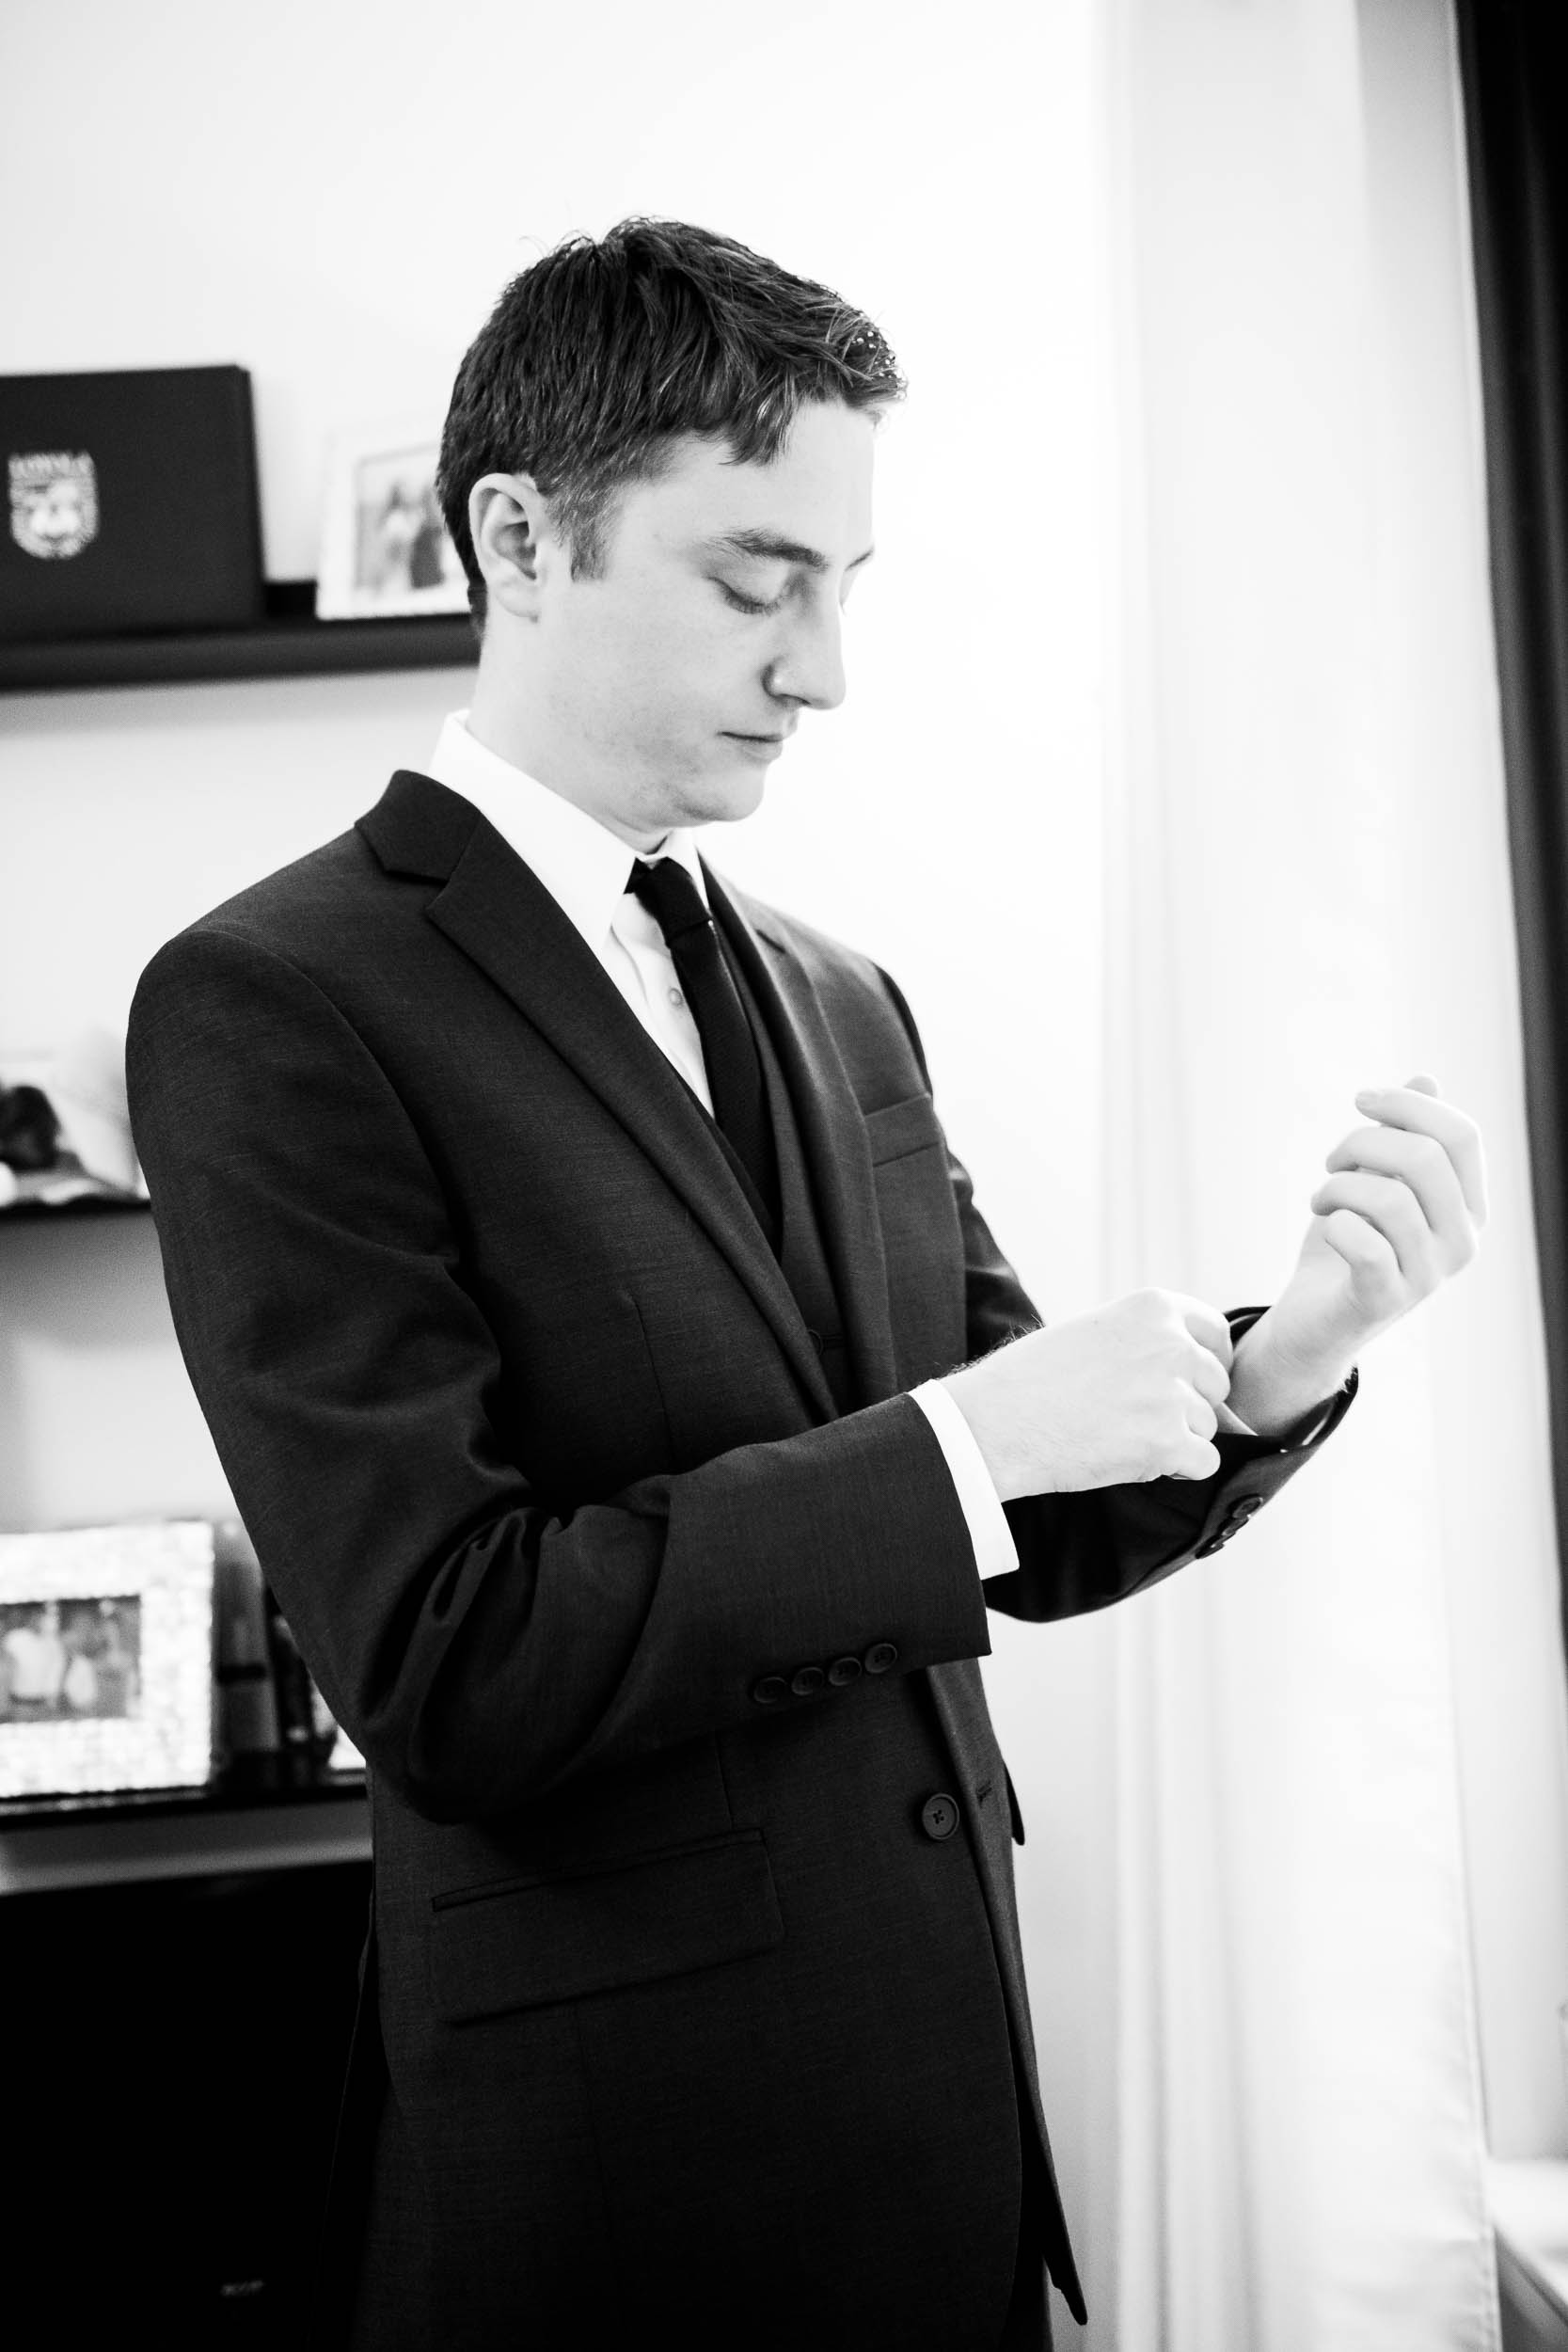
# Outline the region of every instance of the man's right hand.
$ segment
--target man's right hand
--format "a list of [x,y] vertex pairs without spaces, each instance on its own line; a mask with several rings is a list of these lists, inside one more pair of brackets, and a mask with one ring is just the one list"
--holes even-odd
[[1008,1343],[942,1381],[973,1432],[1003,1501],[1038,1493],[1083,1490],[1168,1476],[1205,1480],[1221,1468],[1213,1438],[1228,1385],[1233,1344],[1226,1317],[1200,1300],[1168,1291],[1146,1290]]

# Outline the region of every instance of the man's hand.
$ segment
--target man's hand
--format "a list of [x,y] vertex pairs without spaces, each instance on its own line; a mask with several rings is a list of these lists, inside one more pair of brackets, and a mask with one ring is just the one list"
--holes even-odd
[[1278,1301],[1238,1343],[1229,1404],[1260,1436],[1276,1434],[1338,1388],[1364,1347],[1474,1257],[1487,1212],[1483,1150],[1475,1121],[1438,1097],[1435,1080],[1417,1074],[1402,1088],[1359,1093],[1355,1103],[1373,1120],[1348,1135],[1326,1158],[1329,1175],[1309,1202],[1313,1215],[1294,1273]]
[[965,1416],[1004,1501],[1029,1494],[1088,1489],[1171,1475],[1201,1480],[1215,1474],[1221,1460],[1212,1440],[1229,1383],[1231,1343],[1227,1318],[1204,1302],[1171,1292],[1148,1290],[1024,1336],[948,1377],[943,1384]]

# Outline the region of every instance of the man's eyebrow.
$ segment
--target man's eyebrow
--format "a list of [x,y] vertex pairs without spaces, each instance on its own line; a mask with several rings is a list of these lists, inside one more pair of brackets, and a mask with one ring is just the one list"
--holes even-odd
[[[705,543],[712,553],[737,555],[743,558],[781,561],[798,564],[818,575],[831,569],[829,558],[818,550],[772,532],[753,527],[721,535]],[[875,548],[868,548],[845,568],[853,570],[872,557]]]

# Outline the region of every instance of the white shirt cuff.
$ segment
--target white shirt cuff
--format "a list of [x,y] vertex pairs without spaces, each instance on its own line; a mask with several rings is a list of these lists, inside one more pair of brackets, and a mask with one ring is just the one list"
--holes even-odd
[[[1283,1451],[1310,1445],[1321,1435],[1343,1391],[1342,1383],[1340,1388],[1318,1409],[1272,1440]],[[1258,1433],[1223,1403],[1216,1408],[1219,1427],[1222,1432],[1256,1438]]]
[[982,1579],[1015,1571],[1020,1564],[1010,1528],[983,1454],[959,1407],[940,1382],[932,1380],[914,1389],[910,1394],[925,1414],[942,1450],[969,1530],[978,1573]]

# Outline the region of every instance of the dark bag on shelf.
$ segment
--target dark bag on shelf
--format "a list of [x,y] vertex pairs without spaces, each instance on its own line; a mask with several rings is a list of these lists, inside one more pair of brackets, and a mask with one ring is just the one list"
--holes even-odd
[[253,626],[263,614],[263,584],[250,377],[237,365],[54,375],[0,376],[0,455],[7,476],[8,527],[0,538],[0,640],[31,640]]

